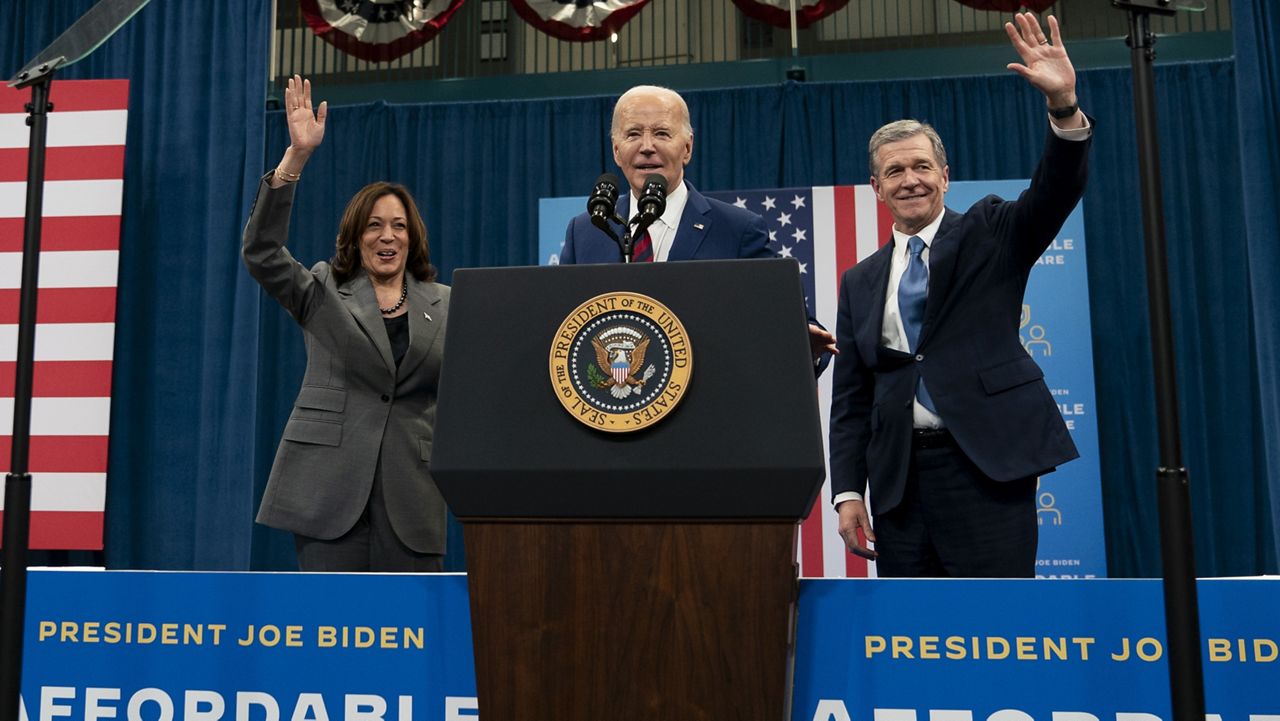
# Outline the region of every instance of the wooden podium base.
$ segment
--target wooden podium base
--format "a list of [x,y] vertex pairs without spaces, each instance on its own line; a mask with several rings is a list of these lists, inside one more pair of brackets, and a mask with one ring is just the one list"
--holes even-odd
[[787,718],[797,579],[794,557],[795,521],[675,522],[591,522],[466,519],[464,523],[480,717],[485,721],[783,721]]

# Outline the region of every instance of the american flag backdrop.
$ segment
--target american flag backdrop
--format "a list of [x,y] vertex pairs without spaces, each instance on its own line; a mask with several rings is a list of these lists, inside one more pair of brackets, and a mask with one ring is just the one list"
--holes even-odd
[[[840,274],[876,250],[889,238],[892,221],[886,206],[878,202],[870,185],[805,187],[729,192],[712,192],[707,195],[760,214],[766,223],[770,239],[769,247],[780,256],[796,258],[799,264],[809,312],[829,330],[835,332]],[[802,577],[857,577],[874,576],[874,565],[846,551],[837,530],[837,516],[830,503],[830,482],[828,478],[809,516],[802,524],[797,554]],[[824,444],[828,442],[828,428],[832,374],[829,369],[818,380]]]
[[[127,123],[128,82],[123,80],[53,82],[51,87],[45,179],[29,465],[32,478],[31,548],[49,549],[102,549],[125,138]],[[31,91],[0,88],[0,471],[10,468],[29,133],[24,106],[31,99]]]

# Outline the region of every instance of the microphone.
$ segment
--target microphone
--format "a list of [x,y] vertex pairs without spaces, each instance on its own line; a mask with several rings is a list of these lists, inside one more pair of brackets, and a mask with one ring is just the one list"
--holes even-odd
[[598,177],[588,199],[587,207],[590,218],[590,222],[622,247],[622,241],[610,225],[610,220],[620,223],[624,222],[616,216],[615,207],[619,192],[620,181],[613,173],[604,173]]
[[661,174],[649,174],[644,179],[644,184],[638,200],[638,208],[641,219],[641,226],[646,227],[659,217],[665,210],[666,203],[667,185],[666,179]]
[[604,173],[597,178],[593,189],[588,199],[587,207],[593,222],[598,225],[597,218],[601,220],[606,221],[614,216],[616,202],[618,198],[620,182],[616,175],[609,173]]

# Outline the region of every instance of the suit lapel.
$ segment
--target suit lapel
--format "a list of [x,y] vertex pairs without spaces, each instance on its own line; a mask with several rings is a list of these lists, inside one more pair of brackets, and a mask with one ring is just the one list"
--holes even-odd
[[444,317],[439,309],[440,297],[438,286],[432,283],[420,282],[409,276],[408,306],[410,345],[401,364],[399,377],[405,378],[425,359],[437,336],[442,325]]
[[344,304],[376,348],[388,370],[394,377],[395,365],[388,336],[380,313],[376,295],[366,272],[361,269],[358,273],[339,288],[339,294]]
[[712,225],[712,218],[710,214],[710,205],[704,196],[697,192],[689,182],[684,180],[688,192],[686,203],[672,246],[668,254],[668,261],[687,260],[692,259],[709,233]]
[[938,315],[948,296],[953,279],[960,245],[961,233],[958,232],[962,215],[947,208],[929,251],[929,269],[928,294],[925,309],[925,315],[917,345],[917,349],[923,346],[936,322]]
[[854,333],[862,358],[872,359],[877,357],[883,333],[883,323],[888,281],[894,245],[891,241],[859,263],[866,266],[863,276],[867,280],[853,300],[872,310],[864,315],[862,326]]

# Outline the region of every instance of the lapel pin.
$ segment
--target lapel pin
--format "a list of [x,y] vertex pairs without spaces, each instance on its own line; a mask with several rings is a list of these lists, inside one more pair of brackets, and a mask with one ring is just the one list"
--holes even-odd
[[694,223],[693,227],[698,230],[703,230],[704,228],[704,224],[700,223]]
[[427,313],[425,311],[423,314],[426,320],[429,321],[433,321],[432,317]]

